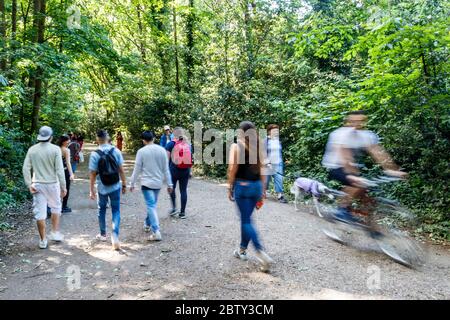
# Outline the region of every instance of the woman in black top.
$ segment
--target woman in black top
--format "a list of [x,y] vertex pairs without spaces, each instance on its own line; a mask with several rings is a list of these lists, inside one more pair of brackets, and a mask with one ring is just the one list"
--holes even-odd
[[62,213],[67,213],[73,211],[68,206],[68,202],[70,186],[71,182],[74,178],[74,175],[72,170],[71,161],[70,151],[68,147],[70,140],[69,136],[63,134],[58,141],[58,145],[61,149],[63,164],[65,175],[67,193],[63,199],[62,206]]
[[[172,208],[169,212],[169,216],[175,216],[178,212],[178,217],[182,219],[186,219],[187,191],[187,187],[191,172],[192,160],[192,145],[187,140],[187,138],[184,134],[184,129],[180,127],[176,127],[173,132],[174,136],[173,140],[167,143],[166,147],[165,147],[168,153],[169,161],[169,167],[172,179],[173,188],[170,194]],[[184,148],[184,147],[188,149],[185,155],[187,159],[179,159],[180,163],[186,160],[189,164],[181,167],[177,164],[175,164],[173,160],[175,160],[180,148]],[[180,191],[180,200],[181,204],[180,213],[176,208],[176,189],[178,183]]]
[[265,184],[265,175],[261,173],[264,170],[263,165],[263,148],[260,142],[257,130],[254,124],[248,121],[244,121],[239,125],[237,142],[231,146],[228,173],[228,181],[229,185],[228,192],[229,199],[236,202],[241,218],[241,238],[240,249],[235,251],[234,255],[242,260],[247,260],[247,250],[249,242],[252,241],[257,253],[256,254],[262,265],[262,270],[267,272],[273,261],[265,252],[261,243],[256,229],[251,218],[258,201],[262,201],[265,192],[264,188]]

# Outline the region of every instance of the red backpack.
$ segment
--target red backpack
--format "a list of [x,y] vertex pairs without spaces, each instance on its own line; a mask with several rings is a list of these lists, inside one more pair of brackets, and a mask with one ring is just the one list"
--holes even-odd
[[183,140],[178,140],[175,144],[172,151],[172,161],[176,166],[177,168],[184,169],[191,168],[193,164],[192,163],[192,157],[191,148],[190,144],[189,144]]

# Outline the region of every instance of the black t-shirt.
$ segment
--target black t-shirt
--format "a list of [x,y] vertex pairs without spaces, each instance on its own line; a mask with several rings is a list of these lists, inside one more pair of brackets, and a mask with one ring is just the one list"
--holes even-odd
[[238,159],[239,159],[241,152],[245,152],[245,163],[241,164],[238,164],[238,170],[236,174],[236,179],[239,179],[253,181],[257,181],[261,179],[261,170],[259,165],[257,164],[250,164],[249,158],[249,154],[247,150],[245,150],[245,147],[239,144],[238,145]]

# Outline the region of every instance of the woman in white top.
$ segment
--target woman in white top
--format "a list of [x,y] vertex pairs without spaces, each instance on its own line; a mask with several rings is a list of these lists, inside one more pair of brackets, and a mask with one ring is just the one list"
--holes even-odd
[[277,198],[280,203],[287,203],[287,201],[284,197],[283,184],[283,171],[284,169],[282,155],[282,148],[281,143],[279,139],[279,126],[275,124],[272,124],[267,127],[267,132],[268,136],[266,140],[266,144],[265,146],[267,154],[267,161],[271,168],[271,174],[268,176],[266,190],[269,190],[270,182],[273,177],[275,190],[277,194]]

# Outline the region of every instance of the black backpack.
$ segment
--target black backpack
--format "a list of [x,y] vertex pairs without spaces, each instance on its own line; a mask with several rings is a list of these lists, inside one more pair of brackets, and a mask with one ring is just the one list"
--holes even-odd
[[113,185],[120,181],[119,170],[119,166],[112,152],[114,148],[112,148],[108,151],[104,152],[100,150],[96,150],[96,152],[100,157],[98,164],[98,173],[100,177],[101,182],[106,186]]

